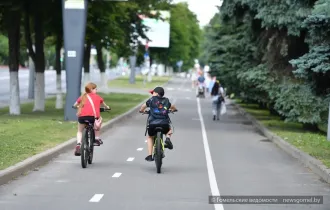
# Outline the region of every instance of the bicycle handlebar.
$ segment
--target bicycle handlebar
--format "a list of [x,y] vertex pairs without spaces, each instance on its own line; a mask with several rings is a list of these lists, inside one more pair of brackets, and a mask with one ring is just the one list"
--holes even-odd
[[[139,113],[146,114],[150,114],[150,110],[146,111],[143,112],[139,111]],[[174,112],[178,112],[178,110],[169,110],[169,114],[170,113],[174,114]]]
[[100,110],[100,112],[104,112],[112,110],[110,109],[112,108],[107,109],[109,108],[101,107]]

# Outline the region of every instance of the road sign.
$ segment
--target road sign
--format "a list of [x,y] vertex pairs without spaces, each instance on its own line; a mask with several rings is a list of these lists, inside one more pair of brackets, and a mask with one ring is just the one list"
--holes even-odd
[[179,61],[178,61],[176,65],[179,67],[181,67],[183,65],[183,61],[181,60]]

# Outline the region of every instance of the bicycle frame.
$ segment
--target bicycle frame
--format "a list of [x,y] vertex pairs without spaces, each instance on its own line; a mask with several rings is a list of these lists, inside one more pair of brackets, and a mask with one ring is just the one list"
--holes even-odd
[[[93,159],[93,155],[95,139],[95,133],[94,124],[89,122],[90,121],[86,121],[85,124],[82,137],[82,144],[80,149],[81,155],[81,164],[83,168],[86,168],[87,166],[87,161],[88,163],[88,164],[92,164]],[[100,108],[100,112],[104,112],[112,109],[108,108],[110,109],[104,108]],[[76,109],[76,107],[72,106],[72,108]]]

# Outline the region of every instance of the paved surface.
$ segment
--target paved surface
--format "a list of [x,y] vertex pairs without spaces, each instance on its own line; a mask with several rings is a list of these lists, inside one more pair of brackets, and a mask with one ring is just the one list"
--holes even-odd
[[295,209],[308,209],[329,210],[330,185],[323,183],[318,177],[271,143],[264,140],[238,112],[228,105],[228,113],[219,121],[212,121],[211,104],[209,99],[201,99],[199,103],[190,87],[189,79],[185,82],[181,79],[174,79],[166,91],[166,95],[177,104],[179,112],[171,116],[175,128],[172,140],[174,144],[174,150],[167,150],[164,161],[162,174],[156,174],[155,162],[146,162],[147,149],[144,134],[146,117],[138,114],[125,124],[116,127],[103,135],[104,145],[96,149],[93,164],[86,169],[82,169],[80,163],[80,157],[73,156],[73,151],[62,155],[44,167],[7,185],[0,187],[0,210],[7,210],[43,209],[52,210],[65,209],[78,210],[107,210],[111,209],[120,210],[170,210],[210,210],[215,209],[214,205],[208,203],[208,196],[219,191],[221,195],[324,195],[324,205],[242,205],[230,204],[218,205],[216,209],[234,210]]
[[[8,106],[10,97],[9,87],[10,88],[9,78],[9,74],[8,70],[4,69],[0,69],[0,82],[2,86],[0,90],[0,107]],[[28,99],[29,81],[29,69],[23,69],[19,71],[19,76],[20,94],[22,103],[32,101]],[[45,73],[45,91],[47,96],[55,95],[56,91],[56,70],[46,70]],[[95,70],[90,73],[91,80],[97,83],[101,82],[99,70]],[[115,79],[118,75],[113,70],[107,70],[106,74],[107,73],[109,80]],[[63,92],[66,92],[66,75],[65,71],[62,71],[62,86]]]

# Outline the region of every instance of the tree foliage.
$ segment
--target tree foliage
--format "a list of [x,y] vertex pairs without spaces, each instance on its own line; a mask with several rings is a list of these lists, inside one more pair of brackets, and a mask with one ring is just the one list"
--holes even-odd
[[330,55],[330,0],[280,0],[276,1],[260,0],[224,0],[218,14],[214,16],[208,27],[204,29],[205,37],[204,46],[206,53],[201,58],[206,62],[211,64],[212,74],[219,77],[222,83],[232,92],[248,101],[253,101],[268,107],[289,121],[300,122],[304,124],[315,125],[326,122],[330,91],[330,65],[329,61]]

